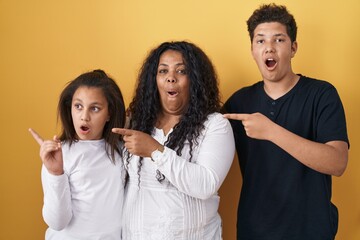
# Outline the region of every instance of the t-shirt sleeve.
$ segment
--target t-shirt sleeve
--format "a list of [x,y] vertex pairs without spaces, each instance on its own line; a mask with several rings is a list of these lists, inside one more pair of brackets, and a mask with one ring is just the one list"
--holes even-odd
[[228,113],[234,113],[233,107],[233,103],[234,95],[232,95],[224,104],[221,109],[221,113],[223,114]]
[[317,109],[317,118],[318,120],[316,124],[317,128],[316,135],[316,141],[324,143],[331,141],[345,141],[349,144],[347,133],[346,121],[344,109],[339,95],[336,89],[331,85],[320,95],[319,103]]

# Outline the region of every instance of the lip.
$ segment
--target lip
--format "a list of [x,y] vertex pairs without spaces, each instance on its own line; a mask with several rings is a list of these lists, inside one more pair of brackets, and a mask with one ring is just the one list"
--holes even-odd
[[263,61],[265,66],[267,70],[271,71],[275,69],[276,68],[278,64],[278,60],[272,57],[268,57],[263,60],[265,61]]
[[81,125],[79,128],[79,132],[84,135],[88,134],[90,131],[90,127],[86,125]]
[[166,90],[166,92],[167,96],[171,97],[175,97],[179,95],[179,92],[177,90],[173,89],[168,89],[170,90]]

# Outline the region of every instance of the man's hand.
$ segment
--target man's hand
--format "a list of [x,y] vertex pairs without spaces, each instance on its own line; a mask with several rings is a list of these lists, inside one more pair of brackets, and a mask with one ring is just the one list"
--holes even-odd
[[225,114],[223,115],[224,117],[229,119],[242,121],[243,126],[245,131],[247,135],[248,136],[252,138],[264,140],[270,140],[272,136],[273,127],[277,125],[269,119],[267,117],[260,113],[254,113],[252,114]]

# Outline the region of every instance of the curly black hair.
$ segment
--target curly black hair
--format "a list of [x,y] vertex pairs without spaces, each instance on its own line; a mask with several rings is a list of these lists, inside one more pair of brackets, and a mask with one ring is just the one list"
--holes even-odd
[[58,105],[58,119],[60,119],[62,126],[62,132],[59,138],[60,140],[69,142],[70,147],[73,142],[78,141],[71,114],[72,102],[73,95],[79,87],[86,87],[101,88],[108,103],[108,109],[110,117],[109,121],[105,124],[102,137],[104,138],[106,143],[105,147],[110,159],[115,163],[115,151],[121,155],[122,155],[122,150],[119,145],[119,141],[122,141],[121,136],[112,133],[112,128],[120,128],[124,127],[126,117],[124,100],[120,89],[114,80],[107,75],[103,70],[98,69],[93,71],[84,73],[68,83],[60,95]]
[[[209,114],[219,111],[221,104],[216,71],[210,59],[199,47],[192,43],[184,41],[176,41],[174,42],[164,42],[150,52],[144,61],[138,76],[135,94],[129,106],[128,112],[131,116],[130,124],[130,128],[144,132],[148,134],[152,134],[158,115],[162,110],[159,93],[157,87],[156,78],[160,56],[167,50],[173,50],[181,53],[190,82],[190,94],[189,105],[185,113],[181,116],[180,120],[174,127],[165,144],[168,147],[175,150],[179,157],[186,141],[190,144],[190,162],[192,157],[192,150],[200,133]],[[156,177],[160,182],[165,178],[159,171]],[[138,176],[140,172],[142,161],[140,158]],[[128,153],[127,165],[130,157]]]
[[262,5],[257,9],[253,13],[247,21],[248,30],[250,37],[251,42],[253,41],[254,33],[255,28],[261,23],[276,22],[280,23],[286,26],[287,32],[292,42],[296,41],[297,33],[297,25],[295,20],[292,14],[290,14],[286,7],[282,5],[277,5],[272,3],[270,4],[266,4]]

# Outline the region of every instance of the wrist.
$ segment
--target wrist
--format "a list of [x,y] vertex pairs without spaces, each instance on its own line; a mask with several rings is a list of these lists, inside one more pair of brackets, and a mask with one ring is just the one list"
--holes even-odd
[[58,176],[65,174],[64,173],[64,171],[62,170],[58,171],[54,171],[48,170],[48,171],[51,175]]
[[152,161],[156,161],[156,160],[160,159],[163,154],[164,150],[164,146],[162,145],[159,146],[159,147],[152,152],[151,153],[150,157]]

